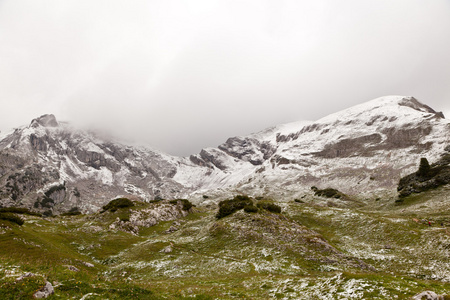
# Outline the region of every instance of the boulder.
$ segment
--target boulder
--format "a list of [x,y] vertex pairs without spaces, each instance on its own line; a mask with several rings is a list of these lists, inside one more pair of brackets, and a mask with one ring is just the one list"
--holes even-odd
[[434,292],[430,291],[424,291],[412,297],[412,300],[444,300],[444,296],[439,295]]
[[46,298],[53,294],[54,292],[54,291],[53,287],[51,283],[47,281],[44,287],[35,293],[33,296],[35,299],[39,299]]
[[165,253],[171,253],[173,250],[171,246],[170,245],[166,247],[161,250],[160,252]]
[[77,272],[81,271],[76,267],[71,265],[67,265],[67,268],[72,271]]

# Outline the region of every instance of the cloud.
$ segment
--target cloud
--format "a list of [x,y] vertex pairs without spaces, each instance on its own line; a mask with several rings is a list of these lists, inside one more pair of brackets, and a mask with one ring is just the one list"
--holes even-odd
[[166,1],[65,1],[5,0],[0,3],[0,128],[22,125],[40,114],[53,113],[60,119],[107,128],[123,137],[141,141],[174,154],[188,155],[208,146],[216,146],[230,136],[248,134],[276,124],[305,119],[317,119],[329,113],[381,96],[391,94],[412,95],[438,110],[450,111],[450,55],[448,51],[450,44],[449,1],[398,0],[298,1],[215,0],[193,1],[170,0]]

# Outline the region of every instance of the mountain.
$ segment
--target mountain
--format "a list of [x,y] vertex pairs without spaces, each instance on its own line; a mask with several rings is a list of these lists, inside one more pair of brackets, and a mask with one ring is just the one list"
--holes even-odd
[[348,194],[359,195],[379,193],[386,194],[394,193],[399,179],[417,168],[421,157],[426,157],[431,161],[435,161],[443,154],[450,143],[450,121],[444,118],[443,114],[435,111],[412,97],[390,96],[373,100],[325,117],[288,133],[276,132],[276,150],[254,173],[239,184],[238,188],[248,191],[288,195],[290,193],[294,196],[304,194],[304,189],[313,186],[325,188],[334,187]]
[[394,194],[399,179],[415,169],[421,157],[426,157],[431,161],[437,160],[449,144],[450,121],[441,114],[411,97],[389,96],[376,99],[328,116],[314,122],[298,122],[276,126],[248,136],[231,138],[216,148],[206,148],[197,154],[182,158],[169,155],[147,147],[127,145],[92,132],[74,128],[69,124],[57,121],[53,115],[45,115],[35,119],[27,126],[23,126],[0,140],[0,203],[5,206],[17,205],[31,207],[51,213],[58,213],[70,210],[95,211],[111,199],[120,196],[136,196],[147,201],[155,199],[189,197],[198,203],[203,200],[203,195],[227,196],[231,193],[243,193],[255,196],[273,196],[278,195],[302,197],[310,193],[311,185],[321,188],[334,187],[345,193],[358,196]]
[[450,269],[447,264],[450,253],[450,166],[449,119],[411,97],[390,96],[381,98],[347,109],[314,122],[299,122],[276,126],[248,136],[231,138],[216,148],[209,148],[189,157],[174,157],[149,148],[129,145],[93,132],[83,130],[59,121],[52,115],[44,115],[0,139],[0,299],[49,298],[154,299],[394,299],[450,298]]

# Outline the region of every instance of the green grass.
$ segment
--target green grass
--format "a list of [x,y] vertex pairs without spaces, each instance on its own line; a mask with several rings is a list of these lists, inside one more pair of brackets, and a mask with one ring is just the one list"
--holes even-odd
[[[428,204],[440,195],[424,194],[413,202],[404,204],[403,209],[382,199],[375,205],[384,205],[383,209],[322,207],[306,203],[299,205],[293,201],[282,203],[283,213],[276,214],[263,210],[250,214],[241,210],[220,219],[215,218],[216,211],[203,208],[193,208],[187,216],[177,220],[177,225],[173,221],[165,221],[148,228],[142,227],[137,234],[108,228],[117,219],[128,217],[136,210],[152,208],[156,205],[167,205],[167,201],[149,204],[136,202],[134,208],[118,208],[115,212],[44,219],[24,214],[25,222],[21,227],[6,221],[0,221],[0,299],[27,299],[48,280],[55,284],[55,294],[51,299],[80,298],[91,292],[89,299],[263,299],[318,299],[326,297],[356,299],[409,299],[412,295],[425,290],[432,290],[440,294],[450,294],[446,264],[450,249],[450,238],[445,230],[414,222],[413,218],[426,218],[440,222],[449,220],[448,210],[432,211]],[[32,272],[39,275],[25,280],[26,286],[15,282],[15,278],[26,272]],[[77,267],[79,272],[68,270],[68,264]],[[170,246],[173,251],[166,253],[161,251]],[[346,295],[352,285],[355,293]],[[169,232],[171,226],[176,226],[177,230]],[[91,263],[95,267],[88,267],[85,263]]]

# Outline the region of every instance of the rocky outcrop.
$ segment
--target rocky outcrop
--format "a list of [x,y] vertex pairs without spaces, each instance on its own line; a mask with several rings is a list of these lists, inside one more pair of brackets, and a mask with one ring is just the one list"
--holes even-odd
[[223,144],[218,146],[218,148],[226,153],[231,156],[239,159],[245,161],[247,161],[256,166],[261,164],[269,158],[275,153],[276,147],[267,141],[260,141],[254,138],[244,137],[234,137],[229,139]]
[[33,298],[38,299],[46,298],[53,294],[54,294],[54,289],[51,283],[47,281],[44,287],[35,293],[34,292]]
[[59,124],[53,114],[46,114],[44,115],[43,115],[38,118],[32,120],[30,126],[34,128],[41,126],[44,127],[58,127]]
[[323,150],[319,152],[315,153],[316,156],[326,158],[348,157],[353,156],[371,156],[376,149],[376,145],[378,145],[382,140],[382,136],[378,133],[374,133],[369,135],[365,135],[360,137],[343,139],[338,141],[334,143],[326,144]]
[[153,226],[161,222],[168,221],[174,221],[186,216],[189,212],[182,209],[182,206],[170,204],[165,202],[161,202],[152,204],[150,208],[146,209],[136,210],[130,209],[127,218],[117,218],[109,227],[110,230],[119,230],[135,234],[139,234],[139,229],[143,227],[146,228]]
[[444,296],[436,294],[435,292],[431,291],[425,291],[420,293],[419,293],[412,297],[411,299],[414,300],[444,300],[445,298]]
[[[418,171],[401,178],[399,182],[397,190],[399,194],[399,198],[403,198],[410,195],[414,193],[420,193],[424,191],[442,186],[450,183],[450,153],[445,153],[437,162],[425,168],[419,168]],[[421,164],[428,164],[428,162],[424,157]]]

